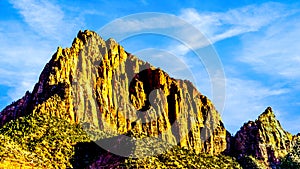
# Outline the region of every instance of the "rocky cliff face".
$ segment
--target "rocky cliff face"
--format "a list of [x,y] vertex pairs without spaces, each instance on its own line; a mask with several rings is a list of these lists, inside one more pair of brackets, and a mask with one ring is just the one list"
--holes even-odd
[[280,158],[285,156],[289,152],[292,147],[292,139],[293,139],[292,135],[284,130],[281,126],[279,122],[276,118],[271,108],[269,106],[258,118],[258,119],[254,121],[250,121],[244,124],[241,128],[236,134],[233,139],[232,148],[232,152],[239,158],[246,156],[251,156],[255,157],[263,162],[267,166],[271,166],[280,163]]
[[[2,125],[9,121],[34,112],[48,113],[67,118],[70,122],[83,124],[91,128],[97,128],[105,131],[116,132],[123,134],[133,130],[152,136],[157,137],[171,144],[178,144],[182,147],[193,149],[197,152],[203,152],[211,154],[219,154],[227,148],[226,137],[226,131],[221,121],[220,116],[209,99],[197,91],[190,81],[173,79],[165,72],[150,65],[127,52],[112,39],[105,41],[95,33],[90,31],[80,32],[73,42],[72,47],[64,49],[59,48],[42,72],[38,82],[31,93],[27,92],[23,98],[4,109],[0,114],[0,124]],[[275,137],[287,134],[274,130]],[[266,158],[266,150],[261,150],[261,157]],[[262,136],[272,142],[273,136]],[[284,141],[280,146],[286,146]],[[239,149],[243,154],[243,147]],[[257,125],[264,126],[262,122]]]

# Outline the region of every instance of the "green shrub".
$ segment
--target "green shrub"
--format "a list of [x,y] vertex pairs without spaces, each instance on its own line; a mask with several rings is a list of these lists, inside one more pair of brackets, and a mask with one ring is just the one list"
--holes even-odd
[[16,161],[34,164],[35,167],[60,168],[72,167],[69,161],[74,153],[74,149],[73,146],[78,142],[86,142],[90,141],[88,137],[79,125],[71,124],[67,121],[53,116],[37,114],[33,114],[25,117],[22,117],[14,121],[9,122],[0,129],[0,162],[7,161]]
[[282,158],[280,167],[284,169],[300,169],[300,137],[298,137],[295,141],[295,143],[292,150],[291,151],[291,152],[287,154],[284,158]]
[[[0,164],[9,161],[25,164],[24,165],[41,168],[70,168],[74,167],[78,168],[93,163],[99,155],[99,152],[105,154],[105,150],[101,150],[93,141],[100,140],[105,138],[114,136],[113,132],[109,134],[95,129],[87,131],[83,130],[80,125],[72,124],[65,120],[52,115],[35,113],[8,123],[0,129]],[[159,139],[153,138],[149,140],[145,139],[136,142],[136,147],[133,153],[151,155],[139,159],[131,158],[122,159],[120,166],[125,166],[129,168],[223,168],[241,168],[234,158],[222,155],[215,156],[211,156],[203,154],[198,154],[192,151],[178,146],[172,147]],[[127,135],[131,137],[141,138],[147,138],[146,135],[129,132]],[[154,145],[158,146],[155,149],[151,148]],[[84,147],[75,149],[79,145]],[[146,146],[151,145],[150,148]]]
[[221,169],[228,168],[237,169],[241,168],[238,162],[234,158],[222,155],[214,156],[203,154],[196,153],[190,150],[183,148],[178,147],[180,146],[176,146],[161,154],[137,159],[133,158],[127,158],[122,166],[126,166],[128,168],[184,168],[195,168],[212,169],[217,168]]

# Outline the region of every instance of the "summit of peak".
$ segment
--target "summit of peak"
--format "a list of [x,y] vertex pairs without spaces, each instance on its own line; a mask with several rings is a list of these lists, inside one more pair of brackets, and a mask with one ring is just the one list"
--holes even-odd
[[258,120],[263,119],[267,117],[271,117],[276,118],[275,114],[274,113],[274,112],[271,107],[267,107],[263,113],[258,117]]
[[90,30],[83,30],[85,31],[79,30],[78,34],[77,35],[78,39],[79,38],[83,36],[97,36],[99,35],[95,32]]
[[[199,152],[205,152],[209,154],[219,154],[226,149],[226,130],[222,122],[219,114],[209,99],[201,94],[191,82],[187,81],[180,81],[171,77],[161,69],[157,68],[133,55],[129,53],[115,40],[111,38],[105,40],[95,32],[88,30],[82,31],[80,30],[74,40],[71,47],[63,49],[59,47],[51,59],[46,65],[40,76],[39,80],[36,84],[30,98],[24,101],[21,100],[18,107],[10,106],[1,113],[0,120],[1,125],[20,116],[30,114],[36,112],[46,115],[55,113],[73,123],[79,124],[83,123],[88,124],[94,128],[105,131],[115,131],[121,134],[125,134],[133,130],[140,132],[150,137],[159,137],[161,133],[164,133],[164,141],[174,145],[178,144],[182,147],[186,147]],[[170,130],[174,123],[177,133]],[[154,112],[150,114],[146,113],[138,113],[141,111],[145,112],[147,110]],[[152,119],[158,119],[153,122]],[[201,135],[205,132],[205,136]]]

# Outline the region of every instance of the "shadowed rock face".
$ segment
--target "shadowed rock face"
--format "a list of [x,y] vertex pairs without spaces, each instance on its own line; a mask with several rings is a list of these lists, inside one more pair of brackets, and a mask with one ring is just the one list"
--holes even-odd
[[112,38],[105,41],[95,33],[90,31],[80,32],[74,40],[71,47],[66,49],[58,48],[57,51],[41,73],[38,83],[36,84],[32,93],[27,92],[24,97],[11,105],[7,106],[0,114],[0,121],[2,125],[9,121],[34,112],[48,112],[69,119],[70,122],[77,123],[85,123],[91,128],[98,128],[105,131],[117,132],[123,134],[133,130],[140,132],[149,136],[157,137],[171,144],[178,144],[182,147],[193,149],[197,152],[203,152],[211,154],[218,154],[224,151],[227,147],[226,140],[226,131],[221,120],[220,116],[209,99],[205,96],[198,92],[191,82],[184,80],[179,80],[172,78],[165,72],[152,66],[148,63],[144,62],[127,52],[118,44]]
[[293,139],[292,135],[284,130],[281,126],[279,122],[276,118],[271,108],[269,106],[258,118],[258,119],[254,121],[250,121],[244,124],[244,125],[236,134],[233,139],[233,147],[232,152],[239,157],[245,156],[246,155],[250,155],[264,162],[267,167],[268,165],[278,163],[279,158],[285,156],[289,152],[292,147],[292,139]]

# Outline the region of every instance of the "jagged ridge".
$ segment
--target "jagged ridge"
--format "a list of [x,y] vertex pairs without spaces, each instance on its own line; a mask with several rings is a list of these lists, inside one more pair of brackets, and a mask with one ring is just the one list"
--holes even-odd
[[[70,47],[65,49],[59,48],[46,65],[32,93],[26,92],[24,97],[8,106],[0,114],[0,125],[4,126],[8,122],[30,114],[42,114],[66,119],[71,123],[80,124],[90,129],[98,129],[109,132],[116,132],[120,134],[127,134],[134,131],[148,137],[153,136],[172,145],[177,144],[182,147],[199,152],[211,154],[219,154],[224,151],[229,154],[238,158],[252,156],[261,161],[265,168],[277,165],[280,161],[295,145],[295,141],[298,137],[294,136],[282,129],[271,108],[267,108],[255,121],[250,121],[244,124],[234,137],[230,137],[230,133],[226,131],[218,113],[209,99],[197,91],[191,82],[184,80],[179,80],[169,77],[167,73],[141,60],[127,52],[111,38],[105,41],[94,32],[88,31],[80,31]],[[98,161],[106,158],[104,154]]]
[[253,121],[249,121],[243,125],[239,131],[237,132],[232,141],[233,146],[232,147],[232,153],[239,158],[242,158],[246,156],[251,156],[261,161],[266,168],[278,165],[280,164],[280,160],[290,151],[293,146],[292,142],[293,136],[282,128],[280,122],[276,118],[274,113],[271,107],[268,107],[258,118],[257,120]]
[[[74,40],[71,48],[63,49],[59,48],[50,61],[45,67],[40,76],[39,81],[35,86],[32,93],[27,92],[25,96],[13,104],[5,108],[0,114],[0,121],[2,125],[9,121],[33,112],[55,114],[56,116],[67,117],[71,123],[87,123],[92,128],[97,128],[105,131],[110,130],[123,134],[133,129],[149,136],[156,136],[171,144],[178,144],[182,147],[193,149],[197,152],[203,152],[211,154],[218,154],[222,152],[226,149],[226,131],[222,123],[218,113],[209,99],[198,92],[190,82],[171,78],[164,72],[140,60],[131,54],[124,51],[123,47],[118,44],[112,39],[105,41],[94,32],[88,31],[80,32]],[[156,106],[150,106],[151,99],[150,94],[155,95],[154,99]],[[148,110],[148,113],[143,114],[135,113],[139,110],[141,111]]]

